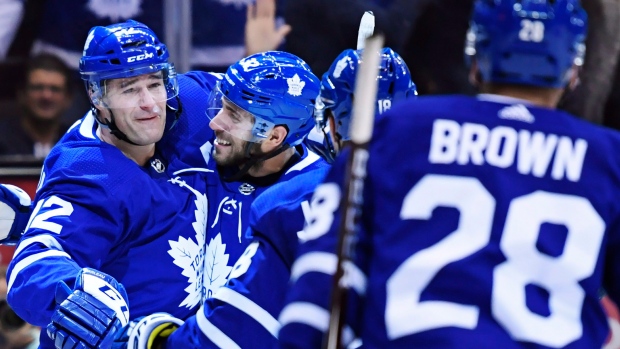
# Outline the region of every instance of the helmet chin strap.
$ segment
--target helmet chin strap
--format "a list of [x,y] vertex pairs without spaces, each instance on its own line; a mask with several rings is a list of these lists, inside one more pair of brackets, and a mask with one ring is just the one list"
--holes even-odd
[[111,109],[107,108],[110,114],[110,118],[101,120],[98,111],[93,105],[92,109],[93,113],[97,116],[95,118],[98,124],[109,129],[111,134],[120,140],[128,143],[134,145],[139,146],[129,139],[126,134],[123,133],[117,126],[114,120],[114,115]]
[[231,182],[240,180],[250,169],[252,167],[258,163],[267,160],[276,156],[290,148],[290,144],[285,144],[278,148],[268,153],[264,154],[260,156],[252,156],[250,153],[251,148],[253,143],[247,142],[245,149],[245,157],[248,159],[241,169],[238,172],[231,176],[223,177],[223,180],[227,182]]

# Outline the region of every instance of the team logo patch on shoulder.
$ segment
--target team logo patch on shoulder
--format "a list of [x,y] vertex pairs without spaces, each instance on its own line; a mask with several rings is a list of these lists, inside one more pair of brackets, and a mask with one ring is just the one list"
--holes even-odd
[[163,173],[165,170],[165,166],[159,159],[155,159],[151,161],[151,166],[155,171],[159,173]]
[[301,96],[302,92],[303,89],[305,85],[305,81],[302,81],[298,75],[299,74],[295,74],[292,78],[288,78],[287,80],[288,88],[288,93],[293,96]]
[[250,195],[255,189],[253,186],[247,183],[243,183],[243,184],[239,186],[239,192],[244,195]]

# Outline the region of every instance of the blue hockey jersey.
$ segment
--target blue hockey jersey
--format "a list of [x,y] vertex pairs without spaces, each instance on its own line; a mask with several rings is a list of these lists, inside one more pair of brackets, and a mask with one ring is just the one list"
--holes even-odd
[[[599,290],[602,285],[614,301],[620,301],[620,255],[614,252],[620,248],[620,158],[616,155],[620,142],[618,133],[580,120],[560,111],[536,107],[519,100],[483,94],[476,98],[455,96],[423,97],[396,106],[376,123],[368,161],[368,174],[363,193],[364,201],[356,253],[345,282],[351,286],[347,326],[342,334],[346,342],[360,336],[364,348],[601,348],[608,331],[606,317],[599,303]],[[337,232],[342,215],[338,204],[341,200],[346,157],[339,157],[326,180],[316,191],[311,209],[318,218],[304,229],[308,241],[301,245],[293,269],[287,303],[280,315],[280,341],[283,348],[319,348],[328,325],[328,309],[336,260]]]
[[[298,242],[297,233],[303,229],[309,200],[316,185],[324,178],[328,165],[320,157],[303,146],[298,146],[302,151],[282,172],[249,181],[223,182],[219,185],[220,194],[209,191],[210,208],[216,208],[215,212],[209,212],[208,240],[205,267],[206,302],[196,316],[186,321],[185,325],[172,334],[168,341],[167,348],[266,348],[275,346],[279,326],[276,319],[282,307],[291,265],[295,255]],[[226,171],[221,169],[221,175],[226,175]]]
[[[54,148],[45,161],[36,198],[36,205],[25,234],[19,244],[8,270],[8,301],[15,311],[26,321],[39,326],[47,326],[55,308],[54,293],[59,280],[72,287],[79,269],[89,266],[115,277],[127,289],[131,319],[164,310],[183,320],[195,313],[202,301],[202,278],[207,212],[206,185],[199,171],[191,183],[176,181],[168,164],[183,153],[196,154],[188,158],[199,163],[202,153],[199,149],[189,150],[189,146],[202,143],[212,138],[205,115],[207,95],[217,79],[214,75],[197,72],[179,76],[180,95],[169,103],[182,111],[176,124],[156,146],[156,153],[147,166],[139,167],[117,148],[100,140],[96,134],[97,124],[93,115],[89,113],[75,124]],[[43,330],[41,337],[41,348],[53,348],[53,344]],[[170,111],[166,118],[173,118],[175,113]]]

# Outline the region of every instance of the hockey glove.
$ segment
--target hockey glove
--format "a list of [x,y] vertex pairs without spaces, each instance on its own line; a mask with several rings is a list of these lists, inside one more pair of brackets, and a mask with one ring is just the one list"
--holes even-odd
[[16,186],[5,184],[0,184],[0,243],[5,244],[16,244],[24,231],[29,219],[31,212],[31,200],[28,194],[24,191]]
[[179,327],[185,322],[167,313],[161,312],[138,318],[130,322],[117,337],[114,344],[114,349],[152,349],[159,348],[162,343]]
[[63,282],[59,283],[56,290],[56,301],[58,305],[52,317],[52,321],[47,327],[47,334],[55,342],[56,349],[76,349],[89,348],[106,349],[111,348],[115,337],[128,324],[129,312],[127,303],[128,297],[123,286],[112,277],[106,274],[90,268],[83,268],[77,275],[74,289],[72,290]]

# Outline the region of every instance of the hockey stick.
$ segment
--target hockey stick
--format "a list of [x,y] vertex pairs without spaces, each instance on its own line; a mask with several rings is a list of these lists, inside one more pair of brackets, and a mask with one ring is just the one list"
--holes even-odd
[[365,44],[366,39],[373,35],[374,31],[375,23],[375,19],[374,15],[372,11],[367,11],[363,14],[358,31],[357,46],[357,50],[363,49]]
[[366,39],[361,64],[356,76],[353,110],[350,130],[351,152],[347,161],[344,196],[341,202],[340,207],[342,214],[339,230],[339,237],[337,253],[338,259],[332,290],[329,326],[324,345],[325,349],[337,349],[342,347],[342,334],[345,321],[347,296],[349,286],[346,270],[352,265],[353,253],[357,239],[356,232],[357,222],[360,216],[363,202],[363,193],[367,161],[369,157],[368,146],[372,133],[378,84],[377,81],[378,69],[380,61],[380,52],[384,41],[383,36],[378,35]]

